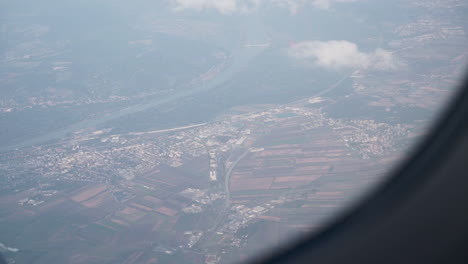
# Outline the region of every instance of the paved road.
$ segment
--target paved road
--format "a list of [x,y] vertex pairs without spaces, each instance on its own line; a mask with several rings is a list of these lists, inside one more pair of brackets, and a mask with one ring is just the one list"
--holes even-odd
[[226,209],[228,206],[229,208],[231,195],[230,190],[230,178],[234,169],[242,159],[246,157],[249,152],[250,154],[250,150],[248,149],[242,154],[238,157],[238,158],[232,165],[227,172],[225,176],[225,183],[226,201],[225,205]]

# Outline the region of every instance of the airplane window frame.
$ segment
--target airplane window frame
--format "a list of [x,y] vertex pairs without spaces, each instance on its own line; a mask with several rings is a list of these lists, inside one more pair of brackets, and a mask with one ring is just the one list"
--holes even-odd
[[369,193],[364,199],[332,221],[324,230],[301,241],[273,257],[257,260],[257,263],[273,264],[282,263],[420,263],[467,263],[468,257],[465,246],[468,241],[468,211],[463,209],[463,204],[468,204],[468,140],[468,74],[438,119],[434,122],[431,131],[414,150],[411,156],[390,173],[386,182]]

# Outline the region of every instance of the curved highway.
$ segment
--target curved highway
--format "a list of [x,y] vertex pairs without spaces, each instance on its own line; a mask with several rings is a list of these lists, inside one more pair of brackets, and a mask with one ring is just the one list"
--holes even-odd
[[234,169],[243,158],[247,156],[248,153],[250,153],[250,150],[247,150],[241,154],[238,158],[232,165],[227,172],[225,176],[225,185],[226,199],[225,206],[226,208],[229,207],[230,203],[230,199],[231,195],[230,190],[230,178]]

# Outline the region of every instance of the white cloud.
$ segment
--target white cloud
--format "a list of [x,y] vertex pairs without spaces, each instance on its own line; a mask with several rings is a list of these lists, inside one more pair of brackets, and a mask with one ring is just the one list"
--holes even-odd
[[335,3],[342,3],[351,2],[355,2],[358,0],[312,0],[310,1],[314,7],[324,9],[328,9]]
[[394,70],[403,65],[391,52],[381,49],[377,49],[373,52],[369,53],[365,53],[360,51],[355,43],[344,41],[310,41],[308,42],[302,42],[291,47],[288,51],[289,56],[296,59],[304,60],[320,67],[336,70],[347,68],[369,68],[382,71]]
[[214,9],[222,13],[247,12],[255,9],[262,5],[274,5],[289,9],[291,13],[295,14],[300,8],[309,4],[317,8],[324,9],[328,9],[335,3],[354,2],[359,0],[170,0],[174,6],[176,10],[193,9],[197,10],[210,9]]
[[355,2],[359,0],[271,0],[271,2],[281,7],[284,7],[289,8],[290,12],[294,14],[302,7],[310,4],[316,8],[323,9],[328,9],[334,4],[336,3]]
[[372,65],[372,67],[378,70],[386,71],[387,70],[395,70],[399,68],[404,66],[404,64],[401,60],[394,56],[395,55],[391,52],[383,49],[376,49],[376,50],[373,55],[373,60],[371,61]]
[[239,12],[243,12],[257,8],[260,4],[262,0],[172,0],[173,5],[174,5],[176,10],[193,9],[197,10],[210,9],[214,9],[224,14],[228,13]]
[[280,7],[286,8],[290,9],[289,10],[292,14],[296,14],[300,8],[304,3],[304,2],[308,0],[272,0],[272,3]]

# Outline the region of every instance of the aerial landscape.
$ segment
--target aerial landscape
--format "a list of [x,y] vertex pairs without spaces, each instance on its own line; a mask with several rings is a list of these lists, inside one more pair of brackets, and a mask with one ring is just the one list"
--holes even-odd
[[301,237],[322,230],[330,219],[338,216],[387,179],[386,175],[410,154],[412,149],[428,133],[433,122],[455,94],[468,62],[468,20],[464,17],[468,10],[468,1],[458,0],[441,1],[289,0],[266,1],[256,0],[193,1],[187,0],[148,1],[65,1],[49,0],[33,3],[0,1],[0,252],[9,263],[239,263],[270,255]]

